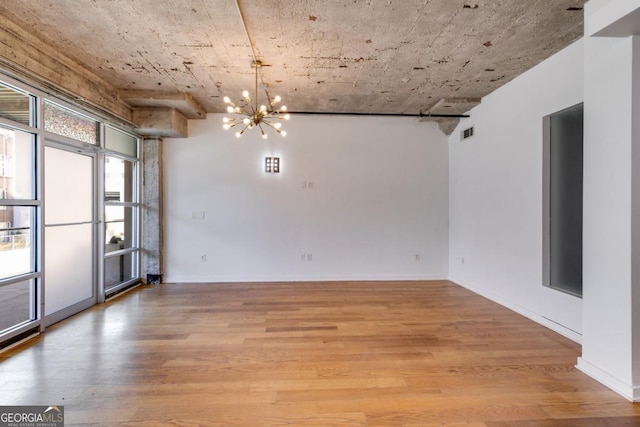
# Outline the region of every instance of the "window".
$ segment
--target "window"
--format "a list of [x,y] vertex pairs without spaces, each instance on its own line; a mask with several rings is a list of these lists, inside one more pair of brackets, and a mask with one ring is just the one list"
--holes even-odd
[[105,127],[105,148],[132,157],[137,157],[137,138],[114,129],[110,127]]
[[31,124],[33,97],[30,95],[19,90],[0,83],[0,117],[8,119],[27,126]]
[[34,280],[25,280],[8,284],[0,287],[0,301],[10,301],[10,304],[2,304],[2,311],[0,315],[0,333],[4,332],[15,327],[26,323],[32,321],[36,318],[32,303],[35,291]]
[[3,279],[20,275],[34,272],[35,268],[33,252],[34,247],[33,242],[34,235],[32,228],[34,222],[35,208],[27,206],[6,206],[6,210],[0,211],[0,266],[0,279]]
[[[19,332],[21,327],[32,327],[32,322],[37,320],[36,301],[36,284],[39,279],[36,262],[36,234],[37,227],[36,220],[39,203],[36,199],[35,185],[36,167],[36,139],[33,133],[0,125],[0,336]],[[17,100],[11,115],[7,113],[7,105],[0,96],[0,115],[29,124],[29,101]],[[5,92],[0,85],[0,95]],[[25,111],[17,111],[21,105]]]
[[138,160],[137,162],[138,139],[132,136],[105,126],[105,148],[116,153],[112,155],[106,155],[104,161],[104,215],[105,219],[104,238],[105,245],[104,252],[104,284],[107,294],[117,290],[132,280],[138,278],[138,260],[139,256],[138,229],[139,210],[137,184]]
[[4,127],[0,127],[0,187],[3,191],[0,193],[1,199],[33,199],[35,194],[34,183],[34,165],[35,139],[33,134],[22,131]]
[[544,225],[544,267],[545,285],[578,296],[582,296],[582,231],[583,209],[583,104],[575,106],[553,114],[545,118],[544,169]]
[[44,107],[44,129],[50,132],[89,144],[96,145],[99,141],[99,137],[100,123],[92,119],[53,103],[46,101]]

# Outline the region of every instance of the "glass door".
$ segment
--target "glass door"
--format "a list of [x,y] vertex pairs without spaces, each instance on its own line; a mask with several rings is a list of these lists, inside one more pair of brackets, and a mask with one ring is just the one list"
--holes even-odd
[[45,327],[72,315],[96,303],[95,244],[95,185],[94,181],[96,160],[94,154],[81,152],[60,147],[46,146],[44,153],[44,274]]

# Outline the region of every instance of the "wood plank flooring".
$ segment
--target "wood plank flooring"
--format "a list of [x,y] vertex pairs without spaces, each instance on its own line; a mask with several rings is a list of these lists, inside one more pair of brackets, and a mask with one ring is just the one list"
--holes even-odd
[[167,284],[141,288],[53,326],[36,339],[0,355],[0,405],[65,405],[66,426],[190,427],[195,426],[273,427],[277,426],[476,427],[619,427],[640,426],[640,409],[573,368],[581,349],[577,344],[502,307],[444,280],[421,282],[356,282],[252,284]]

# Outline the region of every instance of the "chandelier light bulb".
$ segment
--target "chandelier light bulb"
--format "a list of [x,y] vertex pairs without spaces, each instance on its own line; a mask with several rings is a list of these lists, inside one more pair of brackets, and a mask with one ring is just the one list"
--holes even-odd
[[267,110],[267,109],[266,105],[261,105],[260,108],[260,112],[266,112]]
[[283,116],[283,117],[285,120],[289,120],[290,118],[290,113],[289,115],[288,113]]
[[246,90],[245,89],[242,93],[242,96],[246,99],[250,99],[249,96],[249,92]]
[[251,122],[252,121],[248,118],[244,118],[243,121],[243,122],[245,125],[249,125]]
[[235,111],[233,107],[232,106],[228,106],[226,110],[227,110],[228,113],[234,113]]
[[263,130],[262,133],[262,137],[263,139],[267,139],[268,137],[268,136]]
[[278,130],[281,128],[282,124],[278,122],[279,123],[275,123],[274,126],[274,128]]
[[286,131],[281,131],[280,134],[281,136],[286,137],[287,133]]
[[240,138],[242,134],[243,133],[239,131],[235,133],[236,138]]
[[227,96],[226,95],[223,99],[224,103],[228,103],[227,104],[231,103],[231,101],[229,97]]
[[226,130],[230,129],[231,125],[230,127],[230,124],[226,123],[224,124],[223,125],[223,129]]
[[229,123],[230,121],[231,120],[227,117],[224,117],[223,119],[223,123]]
[[287,111],[287,107],[286,105],[282,105],[280,108],[281,111]]
[[277,104],[278,103],[281,101],[281,98],[278,94],[277,96],[275,96],[274,100]]

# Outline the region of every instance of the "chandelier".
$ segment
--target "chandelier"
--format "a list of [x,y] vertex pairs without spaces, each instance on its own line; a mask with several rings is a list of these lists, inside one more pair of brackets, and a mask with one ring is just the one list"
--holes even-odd
[[243,103],[239,106],[234,104],[228,96],[223,97],[224,102],[228,105],[226,110],[230,114],[234,114],[240,117],[223,117],[223,129],[227,130],[239,125],[244,127],[235,133],[235,137],[240,138],[247,129],[251,129],[255,127],[259,127],[263,139],[267,139],[268,135],[263,126],[272,128],[279,134],[284,137],[288,133],[280,128],[283,126],[280,120],[289,120],[290,116],[285,105],[277,106],[281,100],[281,96],[275,96],[272,101],[265,90],[268,103],[258,106],[258,70],[262,65],[261,61],[254,60],[251,65],[255,70],[255,94],[253,102],[248,91],[244,90],[242,94],[243,98]]

